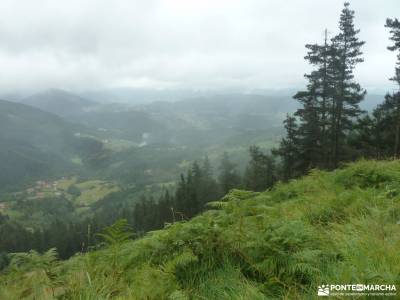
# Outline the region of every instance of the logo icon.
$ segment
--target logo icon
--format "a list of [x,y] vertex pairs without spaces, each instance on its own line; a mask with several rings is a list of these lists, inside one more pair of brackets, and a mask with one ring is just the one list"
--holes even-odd
[[318,286],[318,296],[329,296],[330,292],[329,287],[328,285],[320,285],[322,286]]
[[357,283],[356,288],[355,290],[359,292],[362,292],[364,289],[364,285],[362,284],[358,284]]

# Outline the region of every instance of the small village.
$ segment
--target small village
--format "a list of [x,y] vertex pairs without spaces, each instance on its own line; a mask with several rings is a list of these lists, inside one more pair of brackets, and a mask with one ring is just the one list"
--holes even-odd
[[[62,197],[74,203],[75,207],[83,209],[88,207],[95,202],[103,198],[110,193],[118,191],[119,187],[113,183],[99,180],[79,181],[77,177],[62,177],[56,180],[38,180],[32,185],[19,192],[12,193],[14,200],[17,199],[24,201],[39,201],[45,199],[54,199]],[[2,199],[0,202],[0,214],[8,215],[13,213],[13,205],[7,200]]]
[[[65,191],[64,189],[60,188],[59,183],[62,180],[67,180],[63,176],[60,180],[50,181],[42,180],[36,181],[34,186],[30,186],[23,191],[14,193],[13,195],[19,198],[22,197],[26,200],[43,199],[47,197],[61,197]],[[0,203],[0,213],[5,214],[10,207],[10,206],[5,200]]]
[[[29,197],[29,199],[42,199],[46,197],[47,196],[54,196],[58,197],[62,196],[62,191],[59,187],[59,183],[56,179],[56,181],[51,181],[39,180],[38,182],[37,180],[35,186],[27,188],[26,193]],[[62,180],[66,179],[63,176]]]

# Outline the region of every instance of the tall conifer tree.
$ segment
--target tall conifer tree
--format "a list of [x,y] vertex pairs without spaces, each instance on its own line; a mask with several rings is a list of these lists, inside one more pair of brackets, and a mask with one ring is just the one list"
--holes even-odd
[[349,9],[349,3],[346,2],[341,14],[339,24],[340,33],[332,39],[332,58],[330,68],[332,71],[333,81],[335,89],[335,93],[333,96],[333,103],[331,115],[331,133],[332,143],[333,167],[337,167],[340,161],[346,159],[345,140],[348,131],[352,129],[354,118],[358,116],[361,112],[359,104],[364,97],[366,93],[356,81],[355,83],[353,72],[357,64],[363,62],[361,47],[366,43],[359,40],[358,35],[360,30],[354,28],[354,11]]
[[298,128],[295,117],[291,116],[287,114],[284,124],[286,132],[286,136],[281,141],[278,149],[273,149],[272,153],[279,156],[281,159],[281,169],[283,180],[286,181],[299,175],[298,167],[299,159]]
[[239,187],[241,179],[236,169],[236,165],[230,161],[228,154],[226,151],[223,155],[219,168],[219,172],[220,172],[218,177],[219,183],[221,186],[222,191],[224,194],[228,193],[231,189]]
[[247,189],[254,191],[262,191],[273,186],[276,181],[275,166],[274,160],[271,156],[264,153],[261,150],[258,146],[251,146],[249,150],[251,159],[246,169],[245,178],[245,185]]
[[395,157],[399,157],[400,153],[400,23],[398,19],[387,19],[385,26],[390,29],[390,33],[391,35],[390,40],[393,41],[393,45],[389,46],[388,50],[397,52],[397,60],[395,68],[395,75],[391,79],[397,86],[397,91],[391,95],[387,94],[384,105],[385,105],[392,110],[393,118],[393,124],[395,129],[394,146],[393,153]]

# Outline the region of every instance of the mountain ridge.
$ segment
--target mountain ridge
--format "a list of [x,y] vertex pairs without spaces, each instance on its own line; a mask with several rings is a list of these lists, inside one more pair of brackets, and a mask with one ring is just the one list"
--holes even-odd
[[84,98],[78,95],[64,90],[52,88],[32,95],[24,98],[20,100],[20,102],[43,110],[57,115],[65,118],[70,116],[82,114],[89,108],[97,104],[95,101]]

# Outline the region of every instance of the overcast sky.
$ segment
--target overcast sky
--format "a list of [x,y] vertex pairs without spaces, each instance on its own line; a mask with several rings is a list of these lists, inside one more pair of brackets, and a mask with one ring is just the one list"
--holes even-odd
[[[303,75],[309,68],[303,59],[305,52],[304,44],[322,41],[325,26],[333,36],[337,31],[337,23],[344,1],[336,0],[170,0],[116,0],[112,1],[98,0],[89,1],[77,0],[54,1],[28,0],[0,0],[0,88],[2,93],[25,90],[38,90],[51,87],[78,90],[117,87],[178,88],[202,89],[237,88],[245,90],[263,88],[284,88],[301,86],[304,82]],[[368,43],[364,46],[365,62],[357,68],[356,76],[364,87],[385,89],[392,87],[387,79],[394,71],[395,55],[386,50],[388,43],[388,33],[384,26],[386,17],[400,17],[400,0],[352,0],[350,5],[356,12],[355,25],[361,29],[360,37]]]

